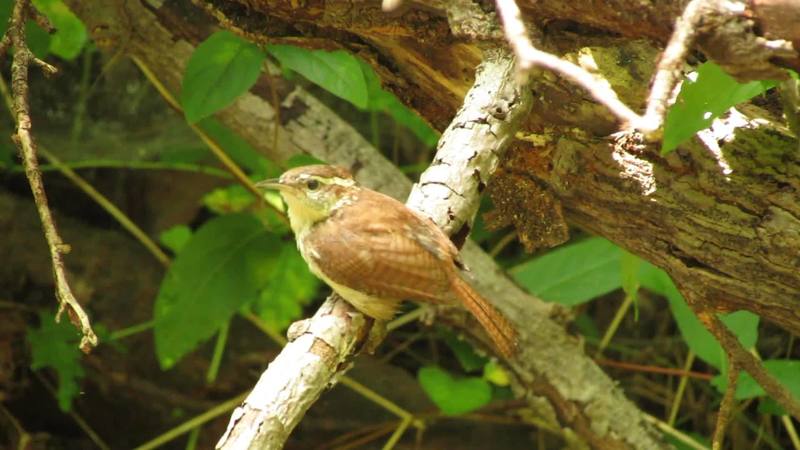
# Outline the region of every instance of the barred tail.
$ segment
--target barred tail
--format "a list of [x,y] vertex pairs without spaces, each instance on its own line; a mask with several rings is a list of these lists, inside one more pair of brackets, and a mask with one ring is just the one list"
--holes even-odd
[[453,288],[457,297],[469,311],[473,314],[483,327],[495,345],[497,349],[504,357],[509,358],[513,356],[517,348],[517,334],[510,322],[495,308],[469,285],[466,281],[457,276],[453,280]]

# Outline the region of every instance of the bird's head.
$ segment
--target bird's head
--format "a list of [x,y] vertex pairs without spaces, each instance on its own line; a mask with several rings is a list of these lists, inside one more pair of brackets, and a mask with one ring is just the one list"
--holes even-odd
[[354,193],[358,191],[358,186],[350,172],[341,167],[326,165],[310,165],[291,169],[283,173],[279,178],[260,181],[256,186],[263,189],[277,189],[287,205],[290,221],[293,231],[297,233],[306,229],[315,223],[328,217],[337,208],[349,201]]

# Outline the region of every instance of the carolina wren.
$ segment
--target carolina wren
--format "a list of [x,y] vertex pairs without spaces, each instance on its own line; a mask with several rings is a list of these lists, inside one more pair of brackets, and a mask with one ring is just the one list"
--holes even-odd
[[261,181],[256,186],[278,190],[286,203],[289,219],[300,252],[313,273],[362,313],[379,320],[388,320],[393,317],[400,303],[405,299],[434,303],[461,303],[473,314],[484,328],[500,353],[509,358],[516,349],[516,332],[507,320],[462,278],[457,262],[458,251],[448,237],[429,219],[419,215],[395,199],[358,185],[350,173],[343,168],[325,165],[311,165],[288,170],[278,179]]

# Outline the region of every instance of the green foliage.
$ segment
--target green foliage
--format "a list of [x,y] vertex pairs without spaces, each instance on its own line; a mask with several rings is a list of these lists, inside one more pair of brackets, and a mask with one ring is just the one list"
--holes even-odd
[[489,361],[484,365],[483,372],[483,378],[494,385],[503,387],[510,385],[510,378],[507,371],[495,361]]
[[280,251],[281,243],[277,237],[267,232],[263,225],[251,215],[233,214],[212,219],[201,227],[185,245],[172,264],[161,285],[155,305],[155,336],[156,352],[161,366],[166,369],[174,365],[179,359],[217,331],[243,305],[254,300],[270,277]]
[[[800,360],[767,360],[763,362],[764,368],[791,392],[796,401],[800,401]],[[735,395],[735,399],[739,400],[743,400],[767,395],[764,390],[748,373],[741,371],[738,377]],[[720,392],[725,392],[727,385],[727,375],[723,374],[716,377],[712,380],[712,384],[717,387]],[[776,410],[771,410],[772,413],[784,413],[780,409]]]
[[433,366],[427,366],[420,369],[418,373],[418,380],[424,391],[443,413],[447,415],[457,415],[466,413],[482,407],[490,401],[492,396],[492,388],[485,379],[476,377],[455,378],[441,368]]
[[[685,341],[689,347],[698,357],[719,370],[725,370],[726,364],[726,356],[724,351],[716,340],[698,320],[668,275],[661,270],[649,264],[644,264],[640,277],[643,286],[652,291],[664,296],[668,301],[671,312]],[[748,348],[753,346],[757,339],[758,316],[743,310],[722,316],[722,321],[739,339],[742,344]]]
[[662,145],[662,154],[667,154],[692,137],[695,133],[708,127],[714,119],[724,113],[730,108],[766,91],[776,84],[771,81],[757,81],[741,84],[726,73],[718,66],[711,62],[706,62],[697,69],[697,80],[686,79],[683,84],[675,104],[671,107],[667,115],[664,127],[664,135]]
[[56,323],[53,314],[41,312],[40,317],[40,328],[29,328],[27,332],[27,340],[31,347],[32,359],[31,368],[35,370],[47,367],[54,369],[58,376],[58,384],[57,397],[60,409],[65,412],[70,410],[72,401],[80,392],[79,381],[84,377],[84,371],[80,364],[81,354],[78,345],[80,338],[80,333],[67,319]]
[[451,332],[442,330],[445,342],[455,355],[465,372],[470,373],[484,367],[488,359],[477,354],[472,346],[467,342],[461,339]]
[[267,51],[280,62],[283,67],[294,71],[333,94],[351,103],[361,109],[366,109],[368,105],[368,88],[358,59],[346,51],[340,50],[331,52],[320,50],[309,50],[289,45],[267,45]]
[[220,214],[243,212],[249,208],[256,200],[252,193],[245,188],[240,184],[232,184],[227,186],[215,189],[203,196],[203,202],[205,206],[215,213]]
[[248,90],[257,81],[265,55],[257,46],[242,39],[227,31],[217,31],[197,47],[189,60],[183,79],[180,100],[188,122],[195,123],[228,106],[240,95]]
[[26,23],[26,41],[29,48],[36,57],[43,59],[48,56],[52,40],[51,35],[44,30],[31,20]]
[[271,45],[266,48],[270,54],[276,58],[285,69],[289,69],[298,73],[317,85],[363,110],[387,113],[396,121],[409,129],[424,143],[429,146],[435,145],[439,136],[425,121],[407,107],[393,94],[384,90],[377,75],[367,63],[345,51],[339,50],[331,52],[320,50],[311,50],[289,45]]
[[88,36],[85,26],[75,14],[60,0],[33,0],[34,6],[49,19],[56,30],[54,34],[50,36],[49,47],[50,52],[64,59],[70,60],[78,56],[86,43]]
[[600,238],[591,238],[580,242],[563,246],[542,256],[515,267],[510,271],[514,279],[524,287],[544,300],[558,303],[567,306],[574,306],[588,301],[621,287],[621,250],[611,242]]
[[266,280],[266,287],[261,292],[254,306],[257,313],[268,326],[275,330],[283,330],[290,324],[301,317],[303,306],[308,304],[319,288],[319,281],[311,272],[293,242],[286,241],[282,245],[273,270]]
[[359,59],[360,67],[367,85],[368,95],[368,105],[367,109],[371,111],[379,111],[387,113],[398,123],[412,131],[423,143],[429,147],[434,147],[437,143],[440,135],[435,131],[418,115],[408,108],[393,94],[383,89],[379,78],[370,65]]
[[187,225],[176,225],[160,233],[159,240],[162,244],[171,250],[176,254],[179,253],[192,237],[192,231]]
[[[43,60],[48,55],[51,41],[51,36],[34,22],[29,20],[26,24],[26,41],[29,48],[34,55]],[[8,28],[8,24],[12,11],[13,5],[13,1],[9,0],[0,0],[0,35],[4,34]],[[4,162],[0,156],[0,163]]]

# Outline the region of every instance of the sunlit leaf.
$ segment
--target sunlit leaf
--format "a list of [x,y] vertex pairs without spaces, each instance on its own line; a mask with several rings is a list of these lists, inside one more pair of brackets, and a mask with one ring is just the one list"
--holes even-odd
[[324,89],[362,109],[366,109],[368,105],[368,89],[358,59],[346,51],[340,50],[335,51],[311,50],[289,45],[267,45],[267,51],[278,60],[283,67],[293,70]]
[[661,153],[665,154],[670,152],[689,139],[699,131],[709,127],[714,119],[720,116],[734,106],[766,91],[776,84],[771,81],[757,81],[741,84],[722,70],[719,66],[711,62],[707,62],[698,67],[695,80],[687,79],[683,82],[681,89],[675,104],[670,108],[666,118]]

